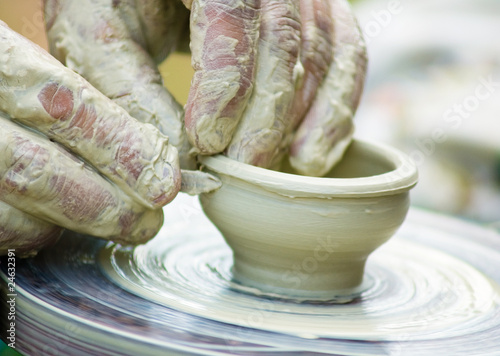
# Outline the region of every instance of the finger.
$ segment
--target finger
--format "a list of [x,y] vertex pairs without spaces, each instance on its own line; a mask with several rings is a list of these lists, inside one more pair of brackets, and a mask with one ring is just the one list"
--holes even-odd
[[58,240],[64,229],[54,225],[43,221],[25,213],[1,201],[0,202],[0,255],[6,255],[9,249],[15,249],[17,257],[30,257],[35,255],[42,248],[50,246]]
[[180,171],[176,149],[170,145],[167,138],[151,125],[145,125],[132,118],[121,108],[112,102],[82,78],[63,65],[41,49],[5,26],[0,25],[0,77],[2,81],[0,88],[0,111],[4,111],[12,118],[26,125],[42,132],[52,139],[67,147],[90,163],[127,193],[146,206],[152,208],[164,206],[174,198],[180,187]]
[[[135,0],[136,9],[131,16],[129,6],[127,6],[127,2],[121,1],[117,7],[123,15],[119,17],[123,19],[131,34],[137,33],[141,32],[145,43],[144,47],[154,60],[158,63],[162,61],[172,52],[179,49],[178,45],[184,45],[183,40],[189,41],[189,18],[190,12],[182,3],[177,0]],[[133,14],[137,17],[139,23],[133,20]],[[140,25],[140,29],[135,28]]]
[[242,162],[263,167],[268,167],[273,165],[281,150],[280,144],[284,144],[283,138],[290,126],[290,118],[288,114],[294,95],[296,83],[302,77],[303,69],[299,60],[300,36],[299,7],[297,1],[293,0],[274,1],[270,0],[262,0],[262,13],[255,84],[253,91],[240,123],[227,150],[227,156]]
[[185,119],[189,140],[198,151],[203,154],[211,154],[222,152],[229,143],[250,95],[254,78],[255,52],[258,35],[258,26],[260,18],[260,0],[250,0],[246,1],[234,0],[223,1],[219,0],[194,0],[191,5],[191,40],[192,62],[195,71],[185,110]]
[[50,223],[79,232],[128,243],[138,243],[146,241],[156,234],[162,223],[162,209],[149,210],[133,200],[114,185],[97,174],[56,144],[49,141],[40,135],[29,131],[4,118],[0,118],[0,131],[2,138],[0,145],[2,156],[0,163],[0,199],[11,206]]
[[325,79],[319,88],[315,99],[298,130],[290,148],[290,163],[299,172],[306,175],[319,176],[326,174],[341,158],[352,137],[353,131],[352,119],[357,108],[362,91],[367,64],[366,51],[362,35],[348,2],[344,0],[331,0],[332,17],[335,21],[334,52],[334,59]]
[[305,71],[303,77],[301,84],[296,92],[292,108],[289,114],[291,117],[293,130],[295,129],[303,118],[307,110],[310,106],[316,94],[318,88],[325,76],[327,72],[333,57],[333,43],[334,29],[331,12],[330,0],[300,0],[300,10],[302,34],[300,59]]
[[[164,87],[157,65],[148,52],[150,50],[158,60],[166,54],[181,33],[176,27],[168,33],[166,27],[159,25],[159,18],[170,11],[181,9],[183,13],[177,12],[167,15],[174,16],[182,26],[183,21],[187,21],[189,13],[180,5],[176,7],[161,6],[164,1],[155,1],[137,2],[139,6],[135,7],[124,1],[108,1],[104,0],[92,1],[69,0],[62,2],[54,0],[48,0],[45,6],[48,38],[52,54],[67,66],[82,75],[96,88],[124,108],[132,116],[140,121],[153,124],[169,137],[171,144],[178,148],[182,166],[186,168],[194,168],[194,158],[189,155],[190,148],[183,125],[183,109]],[[152,14],[150,7],[158,5],[158,13]],[[153,37],[154,31],[160,29],[159,33]],[[166,39],[157,36],[167,35]]]

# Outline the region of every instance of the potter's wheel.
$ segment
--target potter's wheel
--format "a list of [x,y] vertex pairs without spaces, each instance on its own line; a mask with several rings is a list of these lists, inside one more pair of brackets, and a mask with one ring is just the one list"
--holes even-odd
[[[492,355],[500,352],[500,234],[461,221],[412,209],[399,233],[369,257],[363,287],[350,303],[341,304],[339,300],[310,303],[249,289],[231,280],[231,253],[219,234],[204,217],[195,198],[181,196],[165,209],[166,223],[159,236],[148,244],[132,250],[74,234],[66,234],[56,247],[26,261],[18,260],[16,268],[17,296],[16,347],[27,354],[105,355],[110,354],[151,355],[167,354],[236,355],[316,355],[326,354],[347,355],[472,355]],[[289,278],[306,278],[308,271],[314,270],[314,261],[309,259],[290,274]],[[6,264],[3,259],[0,268],[5,272]]]

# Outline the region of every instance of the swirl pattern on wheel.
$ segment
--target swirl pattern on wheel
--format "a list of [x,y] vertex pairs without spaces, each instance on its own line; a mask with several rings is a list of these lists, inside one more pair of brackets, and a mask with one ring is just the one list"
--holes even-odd
[[[31,355],[155,355],[161,354],[236,355],[427,355],[442,354],[465,355],[491,355],[500,350],[500,235],[494,231],[453,219],[416,210],[411,211],[407,220],[395,237],[371,256],[366,267],[365,284],[357,297],[348,303],[299,301],[274,295],[260,294],[233,281],[231,274],[232,255],[219,234],[204,217],[194,199],[183,196],[166,209],[167,221],[159,236],[146,245],[132,249],[68,232],[54,248],[42,252],[35,258],[17,261],[16,335],[19,351]],[[306,278],[307,267],[297,271]],[[5,262],[0,264],[5,281]]]

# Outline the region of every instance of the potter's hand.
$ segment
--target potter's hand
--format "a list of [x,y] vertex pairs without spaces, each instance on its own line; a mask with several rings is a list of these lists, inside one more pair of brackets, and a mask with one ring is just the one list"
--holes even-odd
[[265,167],[275,167],[290,146],[290,161],[296,170],[306,175],[323,175],[339,160],[352,135],[352,118],[361,94],[366,66],[365,48],[354,17],[346,0],[250,0],[246,1],[186,0],[186,4],[191,7],[191,48],[195,73],[186,109],[186,126],[190,142],[203,154],[226,153],[229,157],[248,163]]
[[196,151],[205,154],[224,152],[230,157],[249,163],[267,167],[274,166],[291,145],[291,162],[302,174],[323,175],[340,157],[352,134],[352,119],[362,88],[366,64],[364,48],[357,25],[346,0],[193,0],[182,0],[191,11],[191,16],[179,0],[145,0],[139,1],[83,0],[46,0],[45,6],[48,35],[52,53],[64,63],[81,74],[106,95],[122,106],[137,119],[155,124],[179,150],[181,166],[188,169],[193,166],[189,145],[182,126],[183,110],[162,85],[156,64],[178,45],[186,42],[189,22],[191,30],[191,47],[195,72],[185,114],[185,119],[188,136]]
[[163,86],[157,63],[163,60],[171,51],[176,49],[178,43],[188,43],[189,29],[189,12],[179,0],[44,0],[46,27],[50,52],[64,64],[80,74],[105,95],[127,110],[129,114],[140,121],[153,124],[169,137],[170,142],[178,149],[181,168],[195,168],[195,158],[189,155],[190,147],[183,126],[183,109]]
[[83,79],[40,48],[16,33],[0,21],[0,150],[2,154],[0,163],[0,255],[10,248],[16,248],[19,254],[31,252],[56,239],[65,228],[129,244],[144,242],[155,235],[162,223],[163,216],[161,208],[175,197],[181,184],[177,151],[155,127],[140,123]]

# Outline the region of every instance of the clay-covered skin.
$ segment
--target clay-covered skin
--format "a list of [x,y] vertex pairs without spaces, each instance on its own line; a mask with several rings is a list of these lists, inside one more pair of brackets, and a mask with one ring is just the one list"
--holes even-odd
[[[204,0],[194,0],[191,5],[191,45],[195,73],[186,110],[186,126],[191,143],[202,154],[224,153],[235,160],[267,168],[277,168],[290,147],[291,163],[298,172],[307,175],[324,175],[339,160],[351,140],[353,132],[353,118],[362,90],[366,67],[366,56],[364,42],[349,4],[344,0],[258,1],[246,2],[234,0],[227,2]],[[239,26],[234,26],[235,16],[239,16]],[[243,11],[251,5],[253,11]]]
[[189,12],[180,1],[148,0],[83,0],[69,0],[65,1],[53,0],[45,0],[45,13],[47,32],[51,53],[68,67],[79,73],[101,92],[121,106],[133,117],[143,122],[151,123],[170,138],[170,143],[179,150],[180,163],[185,170],[195,168],[195,158],[189,154],[190,148],[184,128],[183,108],[164,87],[156,64],[166,57],[188,33]]
[[176,149],[169,143],[167,138],[151,125],[145,125],[132,118],[126,111],[114,104],[85,80],[67,68],[40,48],[8,28],[4,25],[0,25],[0,74],[2,81],[0,88],[0,109],[14,119],[45,134],[50,138],[66,146],[81,157],[90,162],[103,174],[140,203],[149,208],[157,208],[165,205],[173,199],[180,187],[180,171]]
[[162,209],[151,210],[145,207],[131,198],[114,185],[64,150],[37,133],[31,132],[5,118],[0,119],[0,130],[2,137],[0,144],[0,151],[3,157],[0,163],[0,200],[18,209],[43,220],[75,231],[132,243],[144,242],[157,232],[162,222]]
[[64,229],[36,218],[1,201],[0,202],[0,255],[7,254],[8,249],[15,249],[16,257],[27,257],[35,255],[41,248],[49,246],[58,240]]
[[287,0],[279,2],[267,0],[261,0],[261,19],[255,82],[252,94],[242,118],[226,151],[227,156],[242,162],[263,167],[269,167],[277,155],[280,143],[284,142],[284,137],[290,124],[290,118],[288,114],[294,95],[296,83],[302,79],[303,67],[299,60],[299,52],[301,36],[300,31],[299,4],[294,0]]
[[314,101],[296,133],[290,149],[290,163],[299,172],[305,175],[322,176],[327,172],[341,159],[344,152],[351,141],[354,128],[352,120],[362,92],[367,63],[366,51],[361,32],[347,0],[331,0],[331,17],[335,20],[334,54],[333,62],[329,69],[326,77],[319,88]]
[[260,20],[260,0],[194,0],[191,5],[191,40],[192,64],[195,71],[185,111],[185,121],[189,139],[193,146],[202,154],[212,154],[222,152],[229,143],[244,110],[251,93],[255,72],[255,55],[259,32],[258,27]]
[[[75,0],[64,1],[46,0],[47,25],[52,53],[71,68],[80,73],[106,95],[124,107],[132,116],[160,127],[179,149],[181,166],[192,169],[193,163],[190,153],[213,154],[223,152],[238,161],[275,169],[290,146],[291,164],[303,175],[323,175],[341,158],[353,134],[352,120],[362,89],[366,64],[365,48],[356,21],[346,0],[250,0],[193,0],[147,0],[85,1],[86,6]],[[195,71],[185,111],[187,137],[194,148],[191,152],[182,127],[182,110],[162,86],[155,62],[164,58],[186,36],[187,8],[191,10],[190,18],[192,63]]]
[[[0,163],[0,200],[21,211],[15,213],[17,217],[2,225],[0,244],[3,248],[14,236],[19,243],[26,241],[25,251],[30,255],[45,241],[49,242],[60,229],[50,224],[128,244],[142,243],[153,237],[161,226],[163,219],[162,207],[173,199],[181,186],[180,169],[176,150],[156,128],[149,124],[140,123],[83,79],[40,48],[8,28],[4,23],[0,22],[0,123],[2,159]],[[35,229],[40,232],[39,243],[34,241]],[[12,210],[2,216],[13,216]],[[27,229],[17,229],[23,223]]]
[[330,0],[300,0],[301,30],[301,43],[300,60],[304,69],[303,79],[298,87],[292,107],[289,113],[292,121],[292,127],[294,130],[303,118],[314,98],[319,85],[321,84],[333,58],[333,48],[334,26]]
[[283,1],[279,3],[272,1],[262,2],[262,20],[259,39],[257,72],[254,89],[241,123],[226,153],[230,157],[242,162],[267,168],[278,169],[283,157],[287,152],[293,136],[293,131],[301,121],[315,97],[317,88],[325,76],[332,61],[333,49],[333,25],[330,8],[330,0],[300,1]]

